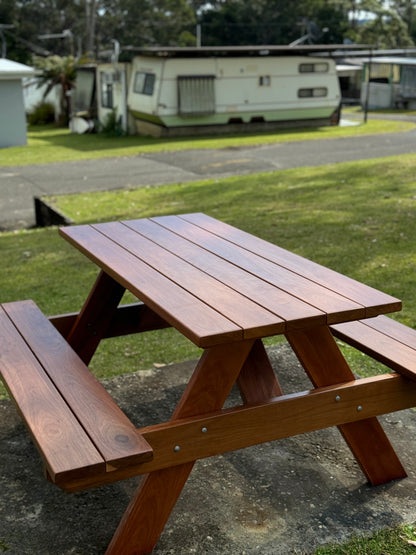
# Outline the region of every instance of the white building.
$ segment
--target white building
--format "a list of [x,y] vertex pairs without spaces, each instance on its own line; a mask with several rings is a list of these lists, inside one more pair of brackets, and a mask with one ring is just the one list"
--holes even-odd
[[31,76],[34,72],[33,68],[4,58],[0,58],[0,148],[23,145],[27,144],[27,131],[23,92],[22,79]]

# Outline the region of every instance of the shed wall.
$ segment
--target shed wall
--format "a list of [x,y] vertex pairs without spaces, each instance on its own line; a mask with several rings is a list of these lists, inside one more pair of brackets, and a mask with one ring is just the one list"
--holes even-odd
[[14,80],[0,80],[0,148],[14,146],[27,145],[26,123],[21,78]]

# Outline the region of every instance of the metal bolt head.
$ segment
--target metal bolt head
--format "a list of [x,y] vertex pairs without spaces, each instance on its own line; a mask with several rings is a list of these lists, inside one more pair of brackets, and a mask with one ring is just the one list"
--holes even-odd
[[360,411],[358,412],[362,411],[362,407],[363,408],[360,404],[357,408],[357,411]]
[[207,431],[207,427],[203,427],[201,430],[201,431],[203,434],[207,433],[208,429]]
[[177,444],[174,448],[175,453],[176,452],[179,452],[180,450],[180,446],[178,445]]
[[341,398],[338,394],[335,398],[335,401],[338,402],[342,399]]

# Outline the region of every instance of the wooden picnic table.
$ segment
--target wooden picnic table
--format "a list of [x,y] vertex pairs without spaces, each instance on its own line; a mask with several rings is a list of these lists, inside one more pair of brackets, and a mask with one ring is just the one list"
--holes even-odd
[[[197,459],[271,440],[334,425],[338,426],[369,481],[375,485],[407,475],[375,415],[415,405],[415,391],[402,376],[390,374],[357,381],[340,351],[328,326],[372,317],[402,309],[399,300],[206,215],[196,213],[61,228],[60,234],[102,269],[80,314],[54,322],[87,365],[103,337],[172,326],[204,350],[170,422],[139,429],[153,450],[153,459],[129,469],[115,469],[112,478],[145,473],[108,549],[108,553],[146,553],[152,551]],[[316,389],[310,392],[283,394],[262,342],[262,338],[284,333]],[[236,381],[240,390],[244,405],[224,410],[223,405]],[[121,307],[119,303],[125,290],[134,294],[143,304]],[[83,479],[70,483],[68,489],[82,489]],[[89,476],[84,482],[94,485]]]
[[[108,555],[148,553],[153,550],[196,460],[269,441],[337,425],[369,482],[375,486],[407,475],[376,416],[416,406],[416,331],[383,315],[401,309],[401,302],[397,299],[204,214],[196,213],[61,228],[59,233],[101,269],[81,312],[47,318],[31,300],[0,304],[0,373],[40,452],[48,479],[69,493],[139,475],[143,476],[107,550]],[[137,429],[87,367],[102,339],[168,327],[172,326],[202,349],[201,356],[170,421]],[[261,339],[280,334],[286,337],[312,383],[311,391],[283,393]],[[391,367],[396,372],[356,380],[333,336],[337,336]],[[226,409],[222,408],[235,382],[239,388],[243,404]],[[120,302],[127,289],[139,300],[127,305]]]

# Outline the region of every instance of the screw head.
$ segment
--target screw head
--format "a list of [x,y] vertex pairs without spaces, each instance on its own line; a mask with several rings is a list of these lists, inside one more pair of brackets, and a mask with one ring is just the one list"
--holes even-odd
[[201,430],[201,431],[203,434],[207,433],[208,429],[207,431],[207,427],[203,427]]
[[180,446],[178,445],[177,444],[174,448],[175,453],[176,452],[179,452],[180,450]]
[[362,407],[363,408],[360,404],[357,408],[357,411],[360,411],[358,412],[362,411]]
[[338,394],[335,398],[335,401],[338,402],[342,399],[341,398]]

